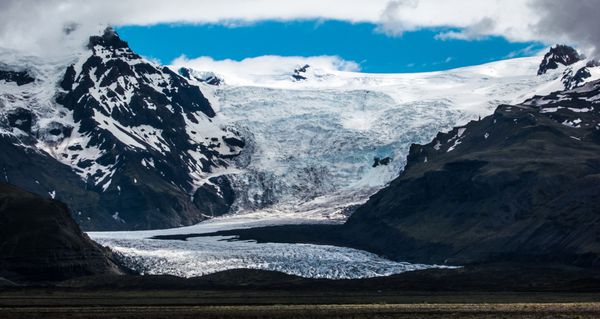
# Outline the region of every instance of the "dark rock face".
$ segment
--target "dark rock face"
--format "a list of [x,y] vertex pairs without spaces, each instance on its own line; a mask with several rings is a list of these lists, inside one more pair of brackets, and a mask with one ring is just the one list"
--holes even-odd
[[17,142],[3,135],[0,139],[0,179],[4,182],[8,182],[28,191],[47,197],[53,194],[62,201],[69,203],[73,217],[82,227],[90,229],[97,228],[108,228],[116,222],[111,218],[112,212],[100,201],[101,197],[97,192],[87,189],[86,184],[70,167],[61,163],[49,155],[15,145]]
[[204,185],[197,190],[194,195],[194,203],[203,211],[214,214],[210,217],[227,214],[235,200],[235,193],[229,180],[224,177],[220,176],[218,177],[209,178],[209,182]]
[[18,108],[13,111],[7,114],[8,124],[12,127],[17,128],[25,132],[30,134],[33,121],[33,117],[32,113],[28,110],[22,108]]
[[379,158],[381,157],[376,157],[374,158],[374,162],[372,166],[373,167],[377,167],[381,165],[388,165],[391,161],[392,159],[389,157]]
[[595,67],[596,67],[600,66],[600,61],[594,60],[596,59],[592,59],[588,61],[587,60],[586,67],[590,68]]
[[584,83],[585,80],[591,77],[591,74],[588,67],[584,67],[577,70],[573,75],[573,70],[566,70],[562,78],[562,81],[564,85],[565,89],[569,90],[577,87]]
[[584,59],[584,57],[578,53],[575,49],[569,46],[563,45],[557,45],[552,47],[548,53],[547,52],[542,61],[538,70],[538,75],[545,74],[549,70],[558,68],[560,64],[566,66],[570,65]]
[[402,260],[421,262],[460,264],[494,261],[556,261],[588,266],[600,266],[600,204],[597,199],[600,193],[600,110],[594,104],[593,99],[600,96],[600,82],[591,82],[573,91],[556,92],[544,97],[535,97],[519,105],[500,105],[493,115],[439,135],[428,145],[412,145],[404,172],[387,187],[371,197],[367,203],[358,208],[343,227],[343,234],[352,234],[353,245]]
[[0,80],[3,80],[7,82],[15,82],[18,86],[25,85],[31,83],[35,81],[36,80],[27,73],[28,72],[20,71],[22,72],[16,71],[0,70]]
[[222,80],[219,78],[215,76],[210,76],[203,80],[207,83],[207,84],[217,86],[221,85]]
[[71,218],[65,205],[57,201],[29,193],[4,183],[0,183],[0,276],[13,280],[24,281],[50,281],[63,280],[86,275],[115,274],[123,274],[125,270],[115,263],[110,252],[92,241],[80,230],[78,225]]
[[303,66],[294,70],[292,77],[295,81],[302,81],[307,79],[308,78],[304,75],[310,67],[311,66],[307,64]]

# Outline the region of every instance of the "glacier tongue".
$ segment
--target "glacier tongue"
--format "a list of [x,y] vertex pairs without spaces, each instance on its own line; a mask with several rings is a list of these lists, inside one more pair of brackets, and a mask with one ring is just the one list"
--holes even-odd
[[142,274],[160,275],[165,274],[183,277],[194,277],[231,269],[255,269],[276,271],[308,278],[348,279],[384,276],[410,271],[432,268],[449,268],[444,266],[417,264],[390,261],[367,252],[349,248],[323,245],[299,244],[277,244],[273,243],[259,244],[249,241],[228,241],[229,237],[206,237],[204,238],[195,238],[185,241],[169,241],[165,244],[159,240],[146,239],[138,240],[117,239],[107,240],[97,239],[101,244],[110,246],[112,250],[118,253],[125,264]]
[[[221,230],[246,228],[277,224],[295,224],[304,223],[310,220],[310,216],[276,215],[278,220],[274,220],[267,215],[258,212],[239,215],[214,218],[193,226],[160,230],[124,232],[92,232],[88,233],[92,239],[111,248],[126,265],[144,274],[166,274],[187,277],[200,276],[225,270],[242,268],[278,271],[309,278],[324,278],[335,279],[376,277],[429,268],[447,268],[451,266],[416,264],[392,261],[364,251],[349,248],[324,245],[299,244],[258,243],[251,241],[236,241],[229,237],[198,237],[185,240],[165,240],[151,239],[152,236],[194,233],[210,233]],[[320,223],[317,217],[313,222]]]

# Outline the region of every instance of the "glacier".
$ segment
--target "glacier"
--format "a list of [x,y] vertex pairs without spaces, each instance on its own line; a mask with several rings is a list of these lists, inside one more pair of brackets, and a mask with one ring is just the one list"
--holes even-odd
[[[237,198],[232,211],[236,213],[245,213],[259,210],[295,214],[314,214],[323,219],[342,222],[355,205],[359,204],[398,175],[404,166],[410,144],[428,142],[440,131],[446,131],[490,114],[498,104],[518,103],[535,94],[544,94],[561,88],[561,69],[538,77],[539,56],[500,61],[482,65],[446,71],[410,74],[371,74],[310,68],[303,75],[307,80],[295,81],[291,75],[252,75],[250,79],[240,79],[240,75],[216,74],[225,79],[226,85],[212,86],[198,82],[223,121],[245,136],[246,148],[236,160],[237,172],[228,176],[237,191]],[[388,165],[373,167],[375,157],[392,159]]]
[[[187,278],[204,275],[226,270],[243,268],[276,271],[308,278],[348,279],[384,276],[410,271],[432,268],[454,268],[456,266],[416,264],[388,260],[371,253],[351,248],[323,245],[301,244],[257,243],[253,241],[239,241],[232,237],[216,236],[191,238],[187,240],[166,240],[152,239],[153,236],[193,233],[210,233],[221,230],[246,228],[277,224],[297,224],[310,222],[305,218],[282,217],[276,220],[270,219],[261,214],[250,213],[241,215],[214,218],[193,226],[160,230],[120,232],[88,232],[89,236],[98,243],[110,247],[124,264],[142,274],[155,275],[168,274]],[[324,221],[314,220],[312,224]]]
[[[127,265],[143,273],[152,274],[168,274],[186,277],[196,276],[234,268],[273,270],[305,277],[338,279],[382,276],[420,269],[452,266],[413,264],[388,260],[367,252],[348,248],[320,245],[260,243],[225,237],[196,237],[186,241],[150,239],[157,235],[200,233],[272,225],[311,223],[342,223],[355,206],[362,203],[399,174],[405,163],[410,144],[428,142],[440,131],[445,131],[492,113],[498,104],[520,102],[531,96],[561,89],[561,69],[537,77],[539,57],[508,60],[448,71],[412,74],[369,74],[328,70],[310,70],[303,81],[293,81],[291,75],[257,76],[235,83],[238,78],[215,72],[227,84],[215,86],[197,82],[217,112],[217,118],[245,136],[246,148],[236,160],[236,171],[228,176],[237,191],[237,197],[232,214],[208,220],[193,226],[162,230],[127,232],[89,232],[92,238],[116,251]],[[375,157],[392,159],[388,165],[373,166]]]

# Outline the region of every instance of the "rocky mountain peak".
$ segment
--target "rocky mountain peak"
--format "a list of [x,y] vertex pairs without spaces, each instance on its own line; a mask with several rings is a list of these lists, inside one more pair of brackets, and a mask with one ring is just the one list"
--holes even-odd
[[117,32],[111,27],[108,27],[104,30],[102,35],[95,36],[91,36],[88,44],[88,48],[92,49],[94,46],[98,45],[109,48],[116,49],[122,49],[129,48],[128,43],[120,38]]
[[[31,103],[7,111],[6,122],[10,129],[18,129],[19,138],[12,140],[8,135],[0,141],[7,154],[0,157],[5,180],[40,194],[50,194],[72,207],[76,220],[86,229],[132,229],[170,227],[193,224],[212,216],[227,212],[232,199],[228,197],[217,207],[206,205],[207,193],[219,197],[229,192],[227,178],[213,179],[224,174],[231,165],[230,160],[240,154],[244,143],[237,133],[215,118],[216,113],[196,82],[190,81],[167,68],[145,59],[133,51],[112,28],[107,28],[102,35],[90,37],[88,49],[75,63],[64,67],[62,80],[41,79],[22,87],[33,90],[44,84],[48,90],[58,90],[50,106],[41,110]],[[13,81],[31,81],[22,73],[0,73]],[[19,166],[11,162],[18,158],[37,158]],[[16,144],[26,147],[11,147]]]
[[560,65],[567,66],[575,63],[585,58],[584,56],[580,54],[577,50],[569,46],[565,45],[556,45],[551,48],[545,55],[539,67],[538,71],[538,75],[544,74],[549,70],[553,69],[557,69]]
[[592,76],[588,66],[581,68],[575,72],[570,67],[565,71],[561,80],[563,82],[564,88],[568,90],[573,89],[583,84],[588,79]]

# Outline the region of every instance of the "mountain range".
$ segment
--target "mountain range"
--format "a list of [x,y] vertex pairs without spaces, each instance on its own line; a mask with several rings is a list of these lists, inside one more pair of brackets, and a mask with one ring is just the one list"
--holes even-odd
[[[341,245],[366,250],[395,260],[453,265],[505,261],[538,261],[597,266],[600,260],[598,205],[593,201],[600,192],[600,146],[600,88],[598,63],[565,46],[555,46],[542,58],[515,59],[443,72],[399,75],[376,75],[318,69],[301,64],[286,74],[257,78],[254,86],[241,85],[209,70],[163,67],[135,53],[111,28],[89,39],[86,49],[55,61],[0,52],[0,146],[0,175],[7,182],[0,187],[4,242],[2,268],[11,277],[34,278],[35,273],[53,280],[88,274],[123,274],[129,270],[117,265],[111,252],[91,241],[81,230],[133,230],[167,228],[192,225],[216,216],[254,212],[267,219],[278,215],[339,222],[347,220],[343,225],[301,225],[218,232],[266,242],[297,242]],[[155,239],[187,239],[197,234],[186,234]],[[40,239],[48,246],[38,247]]]
[[[333,220],[344,220],[352,209],[389,182],[402,170],[410,143],[427,141],[438,132],[489,113],[497,103],[512,103],[530,96],[532,92],[546,93],[559,86],[568,76],[570,83],[584,83],[587,79],[567,75],[584,73],[575,58],[569,58],[569,69],[555,70],[536,76],[537,58],[507,60],[481,66],[422,74],[379,75],[325,70],[305,65],[290,69],[289,73],[255,78],[255,86],[236,84],[236,78],[201,70],[160,66],[136,54],[111,28],[90,38],[87,47],[78,52],[54,59],[27,56],[6,50],[1,51],[0,75],[3,85],[0,91],[0,143],[5,151],[0,157],[3,180],[40,195],[55,198],[68,204],[76,221],[86,230],[129,230],[166,228],[192,225],[208,218],[229,213],[264,211],[275,216],[281,212],[316,215]],[[373,165],[376,158],[385,159],[386,165]],[[559,58],[547,58],[562,65]],[[304,79],[293,78],[300,73]]]

